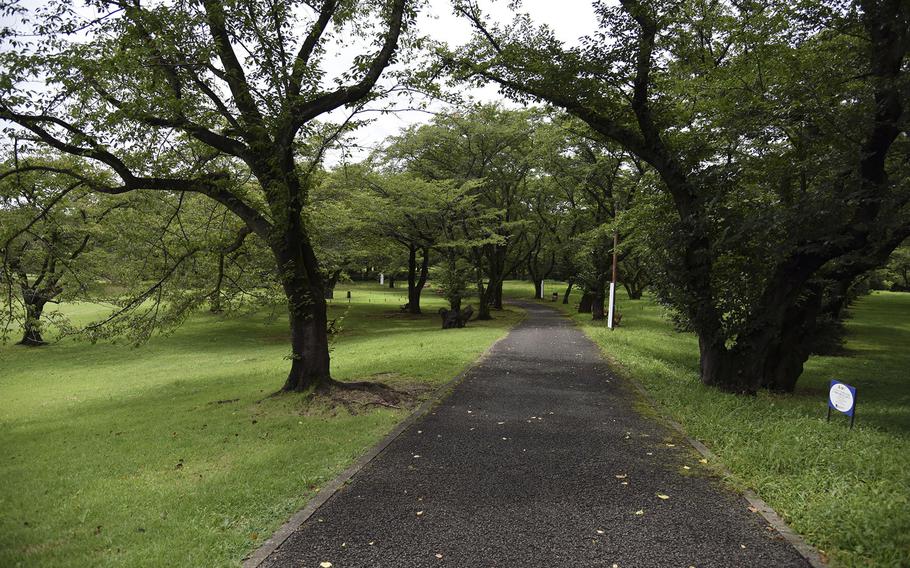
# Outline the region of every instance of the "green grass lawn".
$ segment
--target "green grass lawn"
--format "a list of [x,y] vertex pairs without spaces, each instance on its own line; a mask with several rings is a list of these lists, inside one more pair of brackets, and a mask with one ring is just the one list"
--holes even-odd
[[[235,319],[200,313],[171,335],[156,338],[140,347],[68,340],[42,348],[0,347],[0,566],[234,566],[311,497],[323,483],[335,476],[407,415],[407,410],[370,406],[353,415],[343,408],[306,402],[301,395],[269,396],[283,384],[289,364],[285,319],[260,316]],[[361,284],[339,286],[331,318],[346,310],[345,290],[353,290],[353,300],[333,352],[333,375],[341,380],[378,378],[393,385],[435,387],[455,376],[521,317],[520,311],[509,309],[490,322],[472,322],[466,329],[441,331],[435,310],[444,303],[430,291],[425,293],[425,316],[417,317],[399,313],[405,291]],[[104,307],[83,304],[65,307],[74,320],[83,322],[106,312]]]
[[[674,332],[662,308],[649,299],[631,301],[620,291],[619,308],[623,314],[622,327],[610,332],[601,322],[591,322],[589,314],[572,316],[612,360],[616,371],[635,378],[694,437],[705,442],[734,473],[733,485],[752,488],[784,517],[791,526],[830,557],[834,566],[910,566],[910,315],[910,293],[877,292],[856,302],[848,326],[848,356],[811,358],[794,395],[760,394],[754,397],[731,396],[701,385],[698,378],[698,353],[695,335]],[[830,424],[825,422],[827,385],[833,377],[858,387],[857,423],[853,431],[848,431],[846,417],[836,415]],[[530,297],[534,292],[530,284],[510,283],[506,290],[508,295]],[[553,284],[548,292],[564,289]]]

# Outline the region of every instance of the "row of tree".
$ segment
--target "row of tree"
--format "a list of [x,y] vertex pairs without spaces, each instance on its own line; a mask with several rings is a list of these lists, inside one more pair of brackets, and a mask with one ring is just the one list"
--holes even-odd
[[[408,89],[439,90],[442,75],[457,83],[493,83],[516,102],[542,101],[561,111],[480,106],[442,115],[389,141],[365,163],[324,171],[323,156],[357,125],[360,110],[397,86],[379,87],[380,75],[399,60],[415,61],[430,43],[413,28],[419,1],[270,2],[245,1],[153,4],[101,1],[93,18],[68,6],[31,13],[34,34],[0,31],[8,50],[0,55],[0,114],[15,141],[4,173],[3,215],[20,221],[3,225],[7,319],[14,317],[14,292],[26,306],[26,322],[38,322],[46,302],[128,274],[134,292],[113,297],[119,309],[89,329],[95,337],[129,330],[140,335],[183,318],[205,300],[216,310],[286,299],[293,361],[284,389],[348,388],[330,379],[326,298],[344,272],[366,265],[406,265],[410,310],[417,313],[430,271],[456,309],[469,287],[476,293],[482,319],[502,306],[502,280],[521,272],[536,282],[553,275],[585,290],[582,308],[601,318],[614,234],[621,236],[624,283],[634,296],[649,282],[683,327],[699,335],[702,381],[729,391],[792,390],[810,353],[840,320],[861,279],[881,265],[910,233],[907,118],[910,9],[902,0],[775,2],[676,2],[624,0],[617,6],[595,2],[600,31],[571,48],[522,15],[506,26],[490,22],[474,1],[456,0],[453,8],[477,30],[475,40],[458,50],[437,44],[427,65],[402,65],[391,76]],[[328,48],[335,41],[364,44],[348,70],[332,82],[322,72]],[[346,109],[346,119],[328,121],[329,113]],[[27,9],[15,4],[4,9],[15,15]]]

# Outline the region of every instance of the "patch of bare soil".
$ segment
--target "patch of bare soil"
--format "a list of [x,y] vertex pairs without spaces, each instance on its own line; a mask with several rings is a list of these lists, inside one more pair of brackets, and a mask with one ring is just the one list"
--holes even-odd
[[380,373],[370,377],[370,380],[347,382],[336,381],[312,393],[301,410],[303,415],[323,414],[327,411],[332,415],[336,415],[338,410],[343,409],[354,416],[382,407],[408,411],[413,410],[425,399],[427,394],[432,388],[423,383],[404,380],[394,373]]

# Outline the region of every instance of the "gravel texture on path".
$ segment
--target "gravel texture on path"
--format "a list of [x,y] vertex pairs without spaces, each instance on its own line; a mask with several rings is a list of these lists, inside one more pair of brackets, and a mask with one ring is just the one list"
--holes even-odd
[[[699,567],[803,567],[809,564],[753,511],[743,497],[722,486],[679,435],[633,409],[638,398],[623,381],[612,376],[597,347],[561,313],[549,307],[527,303],[528,316],[477,365],[444,401],[405,431],[338,492],[267,558],[262,566],[303,568],[394,567]],[[459,330],[439,330],[439,342]]]

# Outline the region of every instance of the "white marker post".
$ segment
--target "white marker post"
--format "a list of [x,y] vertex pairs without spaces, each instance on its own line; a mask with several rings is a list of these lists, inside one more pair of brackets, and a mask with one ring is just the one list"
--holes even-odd
[[615,282],[610,282],[609,295],[608,320],[608,328],[613,329],[614,327],[614,318],[615,296]]
[[539,299],[543,300],[545,298],[544,289],[544,280],[541,280],[540,283],[540,294]]
[[384,284],[384,273],[380,273],[379,278],[379,284],[382,285]]
[[612,279],[610,284],[609,293],[608,322],[608,328],[612,330],[614,327],[615,295],[617,279],[617,259],[618,237],[618,232],[614,232],[613,254],[612,265]]

